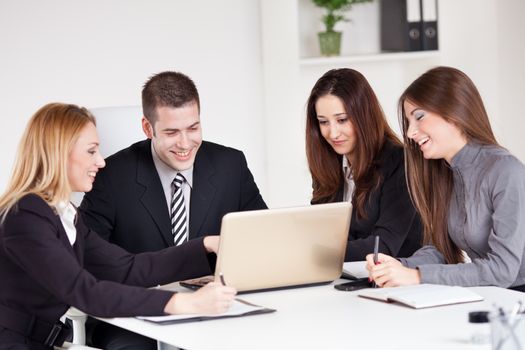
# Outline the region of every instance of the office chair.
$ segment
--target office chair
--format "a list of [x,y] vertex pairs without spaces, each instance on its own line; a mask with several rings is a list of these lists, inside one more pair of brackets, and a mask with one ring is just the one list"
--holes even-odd
[[107,157],[120,150],[129,146],[133,143],[142,140],[146,138],[141,128],[142,108],[139,106],[117,106],[115,107],[103,107],[90,109],[90,112],[95,116],[97,124],[97,128],[101,142],[100,149],[103,156]]
[[85,336],[85,323],[88,315],[73,307],[71,307],[61,319],[64,323],[66,318],[72,321],[73,331],[73,338],[72,342],[66,342],[60,347],[54,347],[54,350],[98,350],[96,348],[85,346],[86,339]]

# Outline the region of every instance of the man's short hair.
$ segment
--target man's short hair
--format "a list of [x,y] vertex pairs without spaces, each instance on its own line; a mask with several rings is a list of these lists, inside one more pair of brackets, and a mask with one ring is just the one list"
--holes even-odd
[[200,103],[198,91],[193,81],[187,76],[179,72],[167,71],[156,74],[147,80],[143,87],[142,94],[142,103],[143,113],[146,119],[153,125],[157,118],[156,108],[163,107],[179,108],[196,102],[200,112]]

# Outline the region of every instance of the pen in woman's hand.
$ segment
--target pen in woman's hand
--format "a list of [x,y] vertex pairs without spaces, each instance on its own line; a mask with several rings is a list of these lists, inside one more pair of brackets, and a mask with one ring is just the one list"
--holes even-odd
[[[379,235],[376,235],[375,237],[374,246],[373,259],[374,265],[380,264],[379,263],[378,259],[379,247]],[[376,283],[374,282],[372,282],[372,286],[373,288],[377,288],[378,287]]]
[[222,273],[221,271],[219,274],[220,281],[223,286],[227,286],[226,285],[223,274]]
[[379,250],[378,252],[379,246],[379,235],[376,235],[375,237],[373,257],[373,261],[376,266],[379,262],[378,260],[378,256]]

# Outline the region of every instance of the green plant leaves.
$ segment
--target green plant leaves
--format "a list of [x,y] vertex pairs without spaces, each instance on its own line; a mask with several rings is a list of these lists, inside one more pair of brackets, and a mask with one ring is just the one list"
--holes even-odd
[[374,0],[311,0],[317,6],[326,9],[327,13],[326,15],[322,17],[322,20],[325,25],[327,32],[333,31],[336,24],[341,21],[350,21],[342,13],[351,9],[352,5],[360,3],[369,2]]

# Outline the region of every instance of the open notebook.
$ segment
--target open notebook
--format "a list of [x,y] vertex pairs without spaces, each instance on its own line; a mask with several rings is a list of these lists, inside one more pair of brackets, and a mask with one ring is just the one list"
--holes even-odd
[[207,314],[187,314],[177,315],[155,316],[140,316],[136,318],[158,324],[171,324],[192,322],[226,318],[237,317],[261,314],[274,312],[277,310],[267,308],[246,302],[246,301],[239,299],[235,299],[232,305],[228,311],[224,313],[211,315]]
[[482,301],[483,297],[463,287],[427,284],[398,287],[374,289],[367,289],[360,291],[358,295],[361,297],[388,302],[396,302],[416,309],[468,302]]

